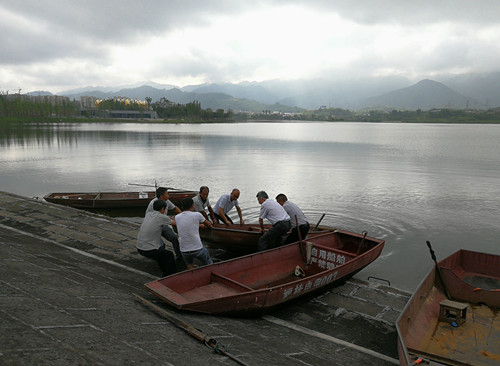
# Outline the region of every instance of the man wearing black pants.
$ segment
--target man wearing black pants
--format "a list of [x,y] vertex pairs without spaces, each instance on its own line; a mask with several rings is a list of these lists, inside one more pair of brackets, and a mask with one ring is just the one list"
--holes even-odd
[[262,232],[264,232],[264,225],[263,220],[266,219],[270,221],[273,226],[263,235],[259,238],[258,251],[274,248],[282,245],[282,236],[286,234],[290,230],[291,226],[290,217],[283,208],[282,206],[275,201],[269,200],[266,191],[259,191],[256,196],[261,207],[259,218],[259,224]]
[[165,245],[162,239],[162,231],[165,226],[171,225],[174,221],[164,214],[167,206],[165,201],[161,200],[156,200],[153,205],[153,211],[147,212],[140,228],[137,240],[137,250],[140,255],[153,259],[157,262],[162,272],[162,277],[175,273],[176,269],[173,252],[165,249]]
[[[286,194],[281,193],[276,196],[276,201],[283,207],[290,217],[291,221],[292,231],[285,240],[284,244],[292,243],[300,240],[301,239],[305,239],[309,231],[310,226],[306,217],[300,208],[295,204],[289,201],[288,200]],[[298,227],[296,226],[298,221]],[[300,237],[298,236],[300,231]]]
[[[165,201],[166,205],[166,214],[169,211],[175,211],[175,215],[181,213],[181,210],[176,206],[169,200],[169,193],[167,188],[163,187],[158,187],[156,191],[156,197],[152,200],[150,202],[146,210],[146,215],[154,211],[153,206],[156,201],[161,200]],[[177,236],[173,230],[170,225],[164,225],[162,231],[162,236],[171,243],[175,253],[177,259],[182,261],[182,255],[179,248],[179,244]]]

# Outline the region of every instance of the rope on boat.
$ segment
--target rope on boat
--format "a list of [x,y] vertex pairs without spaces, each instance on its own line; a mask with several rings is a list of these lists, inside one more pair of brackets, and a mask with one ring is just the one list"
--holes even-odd
[[248,366],[248,365],[233,355],[225,351],[225,346],[221,344],[213,338],[205,334],[200,330],[195,328],[189,324],[171,314],[165,310],[155,305],[149,301],[138,295],[134,294],[142,303],[152,309],[160,315],[167,319],[167,320],[181,329],[185,331],[190,335],[202,342],[208,347],[213,349],[215,353],[217,353],[228,357],[236,362],[241,365]]

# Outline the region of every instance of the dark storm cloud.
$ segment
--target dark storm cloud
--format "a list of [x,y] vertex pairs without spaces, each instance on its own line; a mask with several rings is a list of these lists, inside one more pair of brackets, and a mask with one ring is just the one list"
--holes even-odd
[[225,12],[238,11],[239,7],[236,3],[220,1],[122,1],[112,0],[98,1],[94,0],[77,2],[62,0],[45,1],[31,0],[25,1],[7,0],[0,3],[0,14],[3,19],[0,25],[0,41],[3,49],[0,55],[0,63],[22,63],[52,58],[69,57],[105,57],[107,52],[106,47],[118,44],[126,45],[172,29],[190,24],[197,27],[203,27],[208,19],[219,14],[223,7]]
[[[261,0],[252,1],[224,0],[172,0],[168,1],[92,0],[75,1],[59,0],[0,0],[0,45],[0,90],[20,86],[39,88],[124,83],[147,79],[167,83],[186,82],[205,82],[255,80],[278,77],[316,76],[326,74],[378,75],[390,73],[420,76],[427,74],[498,70],[500,51],[497,41],[500,34],[497,17],[500,12],[500,1],[494,0]],[[294,20],[286,23],[287,16]]]
[[62,0],[45,1],[31,0],[24,1],[14,0],[3,0],[0,4],[0,13],[3,17],[0,27],[0,40],[3,50],[0,56],[0,63],[27,62],[31,60],[66,57],[106,57],[106,46],[133,43],[164,32],[186,26],[203,27],[210,20],[220,16],[236,16],[246,11],[271,5],[303,5],[308,8],[338,13],[342,18],[368,25],[394,23],[410,25],[443,22],[456,22],[488,24],[497,24],[500,11],[500,1],[492,0],[473,1],[469,0],[438,0],[416,1],[392,0],[350,0],[332,1],[328,0],[264,1],[254,1],[250,7],[247,2],[235,1],[146,1],[90,0],[77,2]]

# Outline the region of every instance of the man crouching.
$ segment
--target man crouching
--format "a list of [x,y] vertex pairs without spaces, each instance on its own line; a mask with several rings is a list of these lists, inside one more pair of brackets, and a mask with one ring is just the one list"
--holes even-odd
[[183,199],[181,204],[183,212],[175,216],[175,220],[179,239],[180,250],[183,258],[186,263],[188,269],[194,269],[194,259],[200,260],[203,265],[213,264],[213,262],[207,249],[203,246],[198,229],[207,227],[211,229],[212,225],[201,213],[194,211],[194,203],[192,198],[188,197]]
[[161,200],[158,200],[153,203],[153,210],[146,213],[145,217],[140,227],[140,228],[137,240],[137,250],[140,255],[153,259],[157,262],[162,272],[162,277],[175,273],[176,269],[173,252],[165,249],[165,244],[162,239],[162,232],[165,226],[171,225],[174,221],[169,217],[165,213],[167,205],[165,201]]

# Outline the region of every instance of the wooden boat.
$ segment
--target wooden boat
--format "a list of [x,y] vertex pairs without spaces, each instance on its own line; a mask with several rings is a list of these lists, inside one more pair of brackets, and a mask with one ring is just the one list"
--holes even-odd
[[[210,248],[218,248],[241,254],[247,254],[256,252],[258,247],[258,241],[262,234],[260,230],[259,224],[243,224],[245,225],[236,224],[229,226],[222,224],[215,224],[209,229],[200,229],[200,237]],[[336,229],[323,226],[320,226],[312,228],[308,234],[307,238],[309,238],[335,230]],[[272,226],[269,224],[264,226],[265,230],[267,230]]]
[[257,315],[304,295],[323,290],[329,286],[342,283],[376,259],[381,254],[385,241],[341,230],[333,232],[322,234],[308,240],[245,256],[182,272],[145,284],[146,288],[161,299],[178,309],[210,314],[233,315]]
[[413,365],[417,359],[425,359],[436,365],[500,365],[500,256],[465,250],[459,250],[436,265],[422,281],[399,317],[396,324],[398,335],[398,351],[401,365]]
[[[144,208],[144,211],[149,203],[156,195],[154,191],[134,192],[104,192],[82,193],[51,193],[44,196],[44,199],[49,202],[81,209],[135,208]],[[170,201],[176,205],[179,205],[182,199],[186,197],[193,197],[198,194],[196,191],[182,190],[169,190]]]

